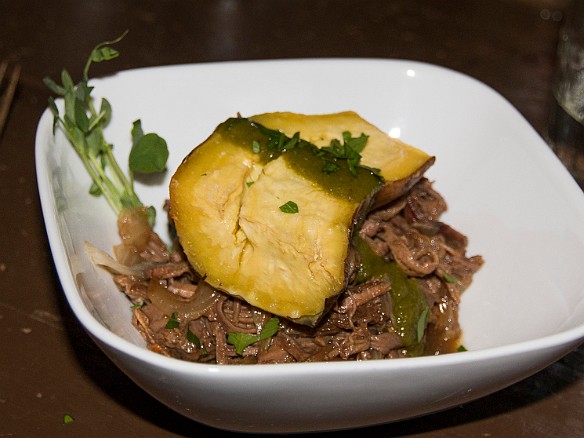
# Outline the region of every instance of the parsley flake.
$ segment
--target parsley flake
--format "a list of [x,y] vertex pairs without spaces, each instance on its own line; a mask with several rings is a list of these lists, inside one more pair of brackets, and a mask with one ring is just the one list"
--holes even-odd
[[169,329],[173,329],[179,327],[179,322],[176,313],[173,313],[168,321],[165,326],[165,328]]
[[446,282],[451,283],[455,283],[459,281],[457,277],[448,273],[444,273],[443,277]]
[[348,131],[342,132],[342,140],[338,139],[331,140],[330,145],[326,146],[320,148],[309,142],[300,138],[300,133],[296,132],[292,137],[288,137],[283,133],[279,131],[267,128],[261,125],[254,125],[267,137],[267,141],[261,142],[255,139],[251,143],[251,148],[254,153],[258,154],[263,153],[270,159],[274,159],[284,153],[299,149],[309,150],[322,161],[323,165],[322,171],[326,174],[331,174],[340,170],[346,166],[353,176],[357,177],[357,168],[362,168],[379,175],[379,169],[371,168],[360,163],[361,159],[361,154],[367,143],[369,136],[363,133],[355,137]]
[[279,207],[280,210],[285,213],[291,214],[295,214],[299,212],[299,209],[297,204],[293,201],[289,201]]
[[420,316],[418,320],[416,330],[417,328],[417,341],[420,342],[422,341],[425,331],[427,323],[428,315],[429,311],[429,307],[425,307]]
[[136,302],[130,307],[133,310],[138,309],[144,306],[145,304],[145,302],[141,300]]
[[186,337],[188,341],[192,343],[198,348],[203,350],[203,354],[207,356],[208,352],[206,348],[200,341],[200,340],[196,334],[195,334],[188,328],[187,330]]
[[335,172],[340,169],[340,165],[338,164],[338,160],[346,160],[349,170],[354,177],[357,173],[357,167],[360,167],[360,163],[361,157],[360,153],[364,148],[369,137],[363,133],[358,137],[353,137],[349,131],[342,132],[343,142],[336,139],[332,140],[329,146],[322,147],[318,154],[324,162],[323,171],[328,174]]
[[199,348],[201,347],[201,344],[199,339],[189,328],[187,331],[186,337],[188,341],[193,343],[194,344]]
[[258,335],[252,335],[247,333],[235,332],[229,332],[227,342],[235,347],[237,355],[243,355],[243,351],[249,346],[257,342],[273,337],[277,332],[279,328],[279,320],[277,317],[273,317],[265,323]]

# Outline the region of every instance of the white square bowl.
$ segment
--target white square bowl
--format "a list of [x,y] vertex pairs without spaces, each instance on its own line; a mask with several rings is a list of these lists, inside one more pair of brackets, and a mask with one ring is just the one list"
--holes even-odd
[[[36,160],[39,191],[53,258],[69,304],[83,326],[114,363],[147,392],[175,410],[199,422],[224,429],[248,432],[302,432],[350,428],[389,422],[437,411],[484,396],[537,372],[577,347],[584,338],[584,195],[537,133],[507,101],[482,83],[461,74],[436,66],[408,61],[361,59],[317,59],[311,60],[256,61],[174,66],[125,71],[93,82],[96,97],[106,97],[113,106],[113,118],[105,133],[121,163],[129,155],[131,122],[140,118],[146,132],[156,132],[166,139],[170,148],[169,172],[158,180],[138,182],[137,191],[143,200],[159,208],[167,198],[169,178],[184,156],[228,117],[275,111],[319,113],[353,110],[382,129],[438,158],[428,175],[450,206],[443,220],[470,237],[469,254],[481,254],[487,261],[463,297],[460,316],[467,352],[439,356],[364,362],[237,366],[206,365],[175,360],[149,351],[131,323],[130,304],[106,272],[93,267],[84,253],[84,241],[108,251],[118,242],[116,219],[104,200],[88,196],[89,180],[76,154],[60,132],[53,136],[51,113],[45,111],[39,123],[36,140]],[[169,238],[160,214],[156,229],[163,238]]]

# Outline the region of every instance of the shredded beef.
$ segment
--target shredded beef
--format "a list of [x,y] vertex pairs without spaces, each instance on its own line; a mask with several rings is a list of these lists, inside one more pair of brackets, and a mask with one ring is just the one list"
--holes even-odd
[[[190,361],[230,364],[276,363],[399,358],[409,354],[392,323],[392,284],[387,277],[371,279],[362,284],[350,284],[315,328],[309,328],[281,319],[277,333],[268,339],[253,343],[238,354],[234,346],[227,342],[228,334],[236,332],[257,335],[272,315],[224,293],[198,318],[191,320],[178,318],[177,327],[168,324],[172,316],[165,314],[148,300],[149,281],[162,281],[170,293],[184,301],[195,299],[200,279],[187,262],[178,244],[171,253],[159,237],[153,233],[146,249],[141,253],[142,261],[158,262],[139,278],[120,275],[114,277],[116,285],[136,304],[132,322],[140,332],[151,350],[164,355]],[[483,263],[481,256],[466,257],[467,237],[439,220],[447,205],[427,179],[422,179],[405,195],[383,208],[370,213],[360,228],[359,235],[379,257],[396,262],[400,269],[416,282],[430,309],[424,340],[424,355],[453,352],[461,332],[458,321],[458,306],[461,295]],[[358,254],[351,249],[351,264],[359,264]]]

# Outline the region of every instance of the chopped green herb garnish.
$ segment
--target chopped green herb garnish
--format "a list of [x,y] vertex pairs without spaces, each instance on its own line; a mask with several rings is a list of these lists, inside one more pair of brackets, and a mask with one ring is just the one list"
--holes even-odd
[[133,304],[130,308],[133,310],[143,307],[145,304],[145,302],[143,301],[137,301],[137,302]]
[[265,152],[272,160],[283,153],[291,150],[298,146],[304,147],[311,146],[309,142],[300,139],[300,134],[297,132],[290,138],[280,131],[269,129],[261,125],[253,124],[256,126],[267,136],[267,142],[260,143],[258,140],[252,140],[251,144],[252,152],[258,154]]
[[[348,200],[352,202],[362,202],[374,189],[382,184],[384,180],[379,171],[360,164],[361,160],[360,150],[366,137],[362,136],[355,137],[354,145],[351,135],[347,132],[344,141],[341,137],[338,142],[340,149],[334,154],[329,150],[320,148],[313,144],[300,138],[300,133],[295,133],[291,138],[277,130],[270,129],[249,119],[239,117],[228,119],[216,128],[216,133],[221,135],[225,140],[245,149],[250,152],[259,150],[253,160],[263,165],[275,160],[282,158],[287,166],[304,179],[327,191],[332,196]],[[352,160],[348,160],[345,156],[350,156]],[[352,153],[346,150],[352,149]]]
[[318,155],[322,158],[325,164],[323,170],[326,173],[331,173],[339,169],[341,167],[335,161],[341,159],[346,160],[350,171],[353,176],[356,176],[356,169],[360,163],[361,157],[360,153],[365,146],[368,139],[367,135],[363,133],[358,137],[352,137],[351,132],[342,132],[343,143],[336,139],[332,140],[329,146],[322,147]]
[[280,210],[285,213],[291,214],[295,214],[299,212],[299,209],[297,204],[293,201],[289,201],[279,207]]
[[199,339],[188,327],[186,337],[188,341],[193,343],[194,344],[199,348],[201,347],[201,344]]
[[327,161],[323,159],[325,162],[322,169],[325,174],[329,175],[340,170],[341,166],[337,163],[333,161]]
[[360,164],[361,157],[361,153],[367,143],[369,136],[363,133],[357,137],[353,137],[351,133],[347,131],[342,133],[342,142],[336,139],[332,140],[329,146],[319,148],[307,141],[300,138],[300,133],[296,132],[292,137],[287,137],[284,133],[255,124],[267,137],[267,141],[263,142],[256,140],[251,140],[251,147],[253,152],[257,154],[264,153],[271,159],[275,159],[280,155],[298,148],[307,149],[311,150],[314,155],[320,158],[323,164],[323,173],[330,174],[336,172],[341,169],[340,161],[346,161],[349,169],[353,176],[357,176],[357,167],[361,167],[378,174],[380,170],[369,168]]
[[449,283],[455,283],[459,281],[458,278],[448,273],[444,273],[443,276],[444,280]]
[[248,181],[250,182],[246,182],[246,186],[249,188],[250,187],[254,184],[254,181]]
[[469,351],[462,345],[461,345],[457,348],[457,352],[462,352]]
[[63,417],[63,423],[65,424],[69,424],[74,422],[75,421],[73,417],[71,415],[67,414],[66,413]]
[[[108,124],[112,115],[112,108],[107,99],[102,99],[98,110],[91,95],[93,87],[89,86],[89,69],[93,63],[112,60],[119,56],[119,52],[111,47],[125,37],[126,32],[114,40],[100,43],[94,48],[86,62],[81,79],[76,85],[67,70],[63,69],[61,75],[61,86],[52,79],[47,77],[43,81],[50,90],[63,99],[64,106],[62,115],[54,98],[49,98],[49,107],[53,115],[53,131],[60,127],[79,156],[92,179],[89,193],[95,196],[103,196],[117,215],[124,208],[131,208],[143,206],[134,189],[134,174],[145,174],[164,171],[168,155],[168,149],[165,140],[155,134],[144,134],[139,120],[135,121],[131,131],[132,147],[128,162],[128,176],[124,172],[113,154],[113,145],[106,141],[103,130]],[[150,206],[149,211],[149,222],[153,225],[156,211]]]
[[235,332],[229,332],[227,342],[235,347],[237,354],[242,355],[245,348],[259,341],[271,338],[277,333],[279,326],[279,320],[277,317],[273,317],[265,323],[259,335],[252,335],[247,333]]
[[188,328],[187,330],[186,337],[188,341],[192,343],[198,348],[203,350],[203,354],[207,356],[208,352],[206,348],[200,341],[200,340],[196,334],[195,334]]
[[177,313],[173,313],[169,319],[165,326],[165,328],[169,329],[173,329],[179,327],[179,321],[176,314]]
[[427,324],[427,320],[429,313],[429,307],[425,307],[422,311],[417,323],[417,342],[421,342],[424,336]]

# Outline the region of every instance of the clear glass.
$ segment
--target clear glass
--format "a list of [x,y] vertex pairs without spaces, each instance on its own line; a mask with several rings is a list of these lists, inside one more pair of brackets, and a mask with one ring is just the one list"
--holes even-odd
[[565,20],[560,32],[558,47],[558,65],[553,86],[554,104],[551,110],[547,136],[549,144],[582,188],[584,189],[584,0],[575,0],[566,12]]

